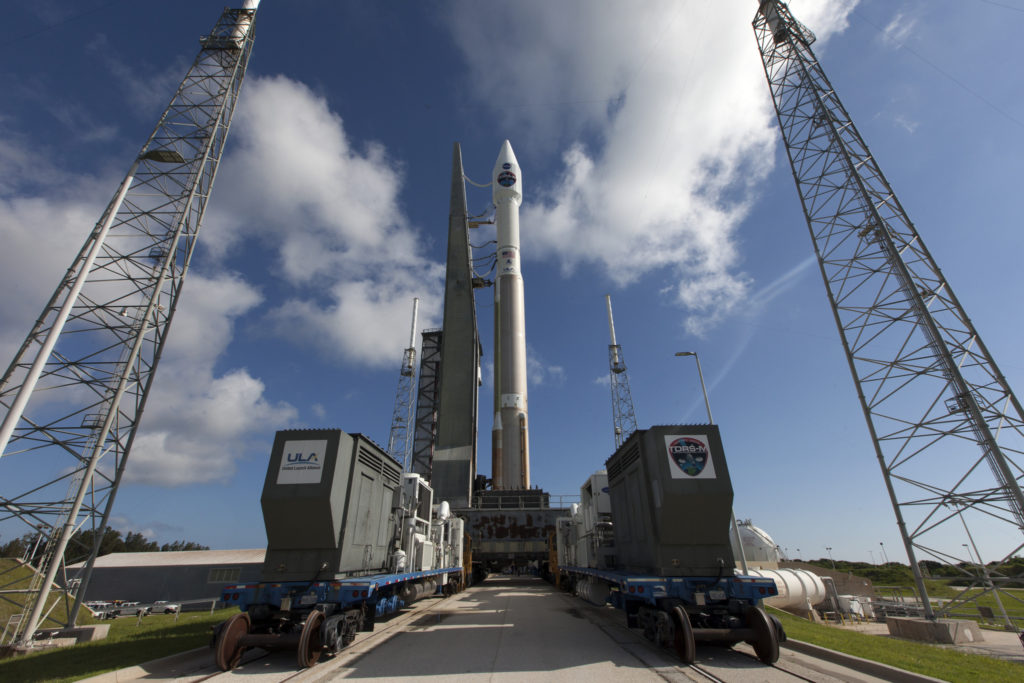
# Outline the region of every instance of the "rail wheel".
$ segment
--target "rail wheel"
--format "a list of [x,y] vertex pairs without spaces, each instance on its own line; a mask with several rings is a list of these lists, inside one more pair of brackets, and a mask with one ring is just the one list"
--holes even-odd
[[307,617],[301,633],[298,649],[298,664],[300,668],[306,668],[314,665],[320,658],[323,647],[320,628],[325,618],[323,612],[315,610]]
[[672,608],[671,614],[675,627],[674,643],[677,654],[682,661],[686,664],[691,664],[695,661],[696,648],[694,636],[691,623],[685,610],[681,606],[677,605]]
[[237,666],[246,647],[238,645],[238,640],[249,632],[251,623],[248,613],[242,612],[232,616],[221,628],[215,647],[215,658],[217,666],[223,671],[228,671]]
[[774,664],[779,659],[779,645],[778,638],[773,625],[764,611],[756,607],[750,606],[745,613],[746,626],[754,632],[754,638],[747,641],[754,649],[760,661],[768,665]]
[[344,617],[342,636],[342,646],[346,647],[353,642],[361,626],[363,618],[360,610],[347,610]]

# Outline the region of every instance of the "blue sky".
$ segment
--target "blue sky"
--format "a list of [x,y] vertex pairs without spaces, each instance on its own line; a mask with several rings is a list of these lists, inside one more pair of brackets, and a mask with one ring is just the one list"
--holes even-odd
[[[385,442],[414,295],[422,298],[420,328],[439,326],[452,142],[461,141],[467,176],[485,183],[503,139],[510,138],[523,170],[522,245],[531,369],[530,408],[533,482],[552,493],[572,493],[613,451],[604,294],[611,293],[640,425],[704,421],[695,364],[675,351],[699,351],[736,488],[736,514],[767,530],[793,556],[877,559],[882,541],[891,559],[906,559],[827,301],[777,128],[750,23],[756,1],[338,3],[325,0],[264,0],[257,16],[255,49],[181,306],[116,506],[114,525],[166,541],[184,537],[218,548],[260,547],[265,542],[258,500],[274,430],[287,427],[337,427]],[[1024,108],[1021,31],[1024,1],[794,0],[790,9],[821,38],[814,48],[866,140],[1012,386],[1024,386],[1018,294],[1024,286],[1019,220]],[[6,20],[0,31],[0,231],[0,356],[10,358],[106,204],[216,19],[223,2],[64,2],[4,3]],[[489,292],[477,300],[486,358],[491,359]],[[487,210],[490,191],[469,187],[470,212]],[[489,382],[481,391],[481,434],[489,433]],[[984,537],[982,553],[1004,548],[1006,539]],[[487,438],[481,441],[480,471],[490,470]]]

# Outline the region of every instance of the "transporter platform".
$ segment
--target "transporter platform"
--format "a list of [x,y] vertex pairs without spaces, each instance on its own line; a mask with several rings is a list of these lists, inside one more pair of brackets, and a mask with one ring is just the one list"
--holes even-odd
[[551,542],[556,531],[557,519],[571,513],[566,507],[551,507],[551,496],[539,488],[520,490],[488,490],[475,492],[472,499],[472,507],[453,510],[454,515],[465,519],[465,529],[471,544],[473,563],[478,577],[490,573],[500,574],[508,570],[535,567],[539,575],[546,575],[550,559]]

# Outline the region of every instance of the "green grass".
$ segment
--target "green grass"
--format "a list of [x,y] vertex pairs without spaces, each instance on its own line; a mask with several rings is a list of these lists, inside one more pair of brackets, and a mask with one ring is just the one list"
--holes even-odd
[[[33,571],[13,558],[0,558],[0,586],[4,590],[28,589]],[[12,615],[25,612],[23,606],[26,594],[12,593],[0,594],[0,631],[1,633]],[[39,624],[39,628],[62,628],[66,622],[67,612],[63,595],[54,590],[47,601],[49,605],[57,603],[49,617]],[[79,616],[78,623],[82,625],[96,623],[87,609],[83,608]]]
[[[986,606],[992,609],[995,615],[995,622],[1001,626],[1002,622],[1002,613],[991,591],[982,595],[984,591],[980,588],[971,588],[965,595],[969,598],[978,596],[976,603],[958,604],[954,609],[954,617],[974,619],[980,622],[981,618],[977,606]],[[1018,625],[1024,625],[1024,589],[1014,588],[1005,588],[1001,590],[1003,606],[1011,618],[1017,621]],[[937,599],[947,600],[960,596],[964,588],[950,585],[944,580],[925,579],[925,583],[930,598],[934,604]],[[917,597],[917,592],[910,586],[875,586],[876,591],[881,598],[890,598],[894,587],[900,589],[905,597]]]
[[1024,666],[1017,663],[975,654],[971,654],[924,643],[880,637],[813,623],[773,608],[768,608],[770,612],[782,621],[787,637],[837,651],[948,681],[963,683],[974,682],[995,683],[1003,681],[1016,683],[1024,678]]
[[140,626],[136,617],[127,617],[105,622],[110,624],[108,639],[0,660],[0,681],[16,681],[23,683],[42,681],[74,681],[207,645],[210,641],[212,627],[238,611],[234,607],[213,612],[182,613],[175,624],[174,615],[151,615],[143,618]]

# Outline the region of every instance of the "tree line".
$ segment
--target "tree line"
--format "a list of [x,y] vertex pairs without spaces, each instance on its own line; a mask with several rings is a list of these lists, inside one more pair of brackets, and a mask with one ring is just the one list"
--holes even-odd
[[[130,531],[126,533],[107,527],[100,542],[99,556],[117,552],[141,552],[209,550],[209,547],[192,541],[178,540],[161,545],[146,538],[142,533]],[[0,557],[23,558],[30,560],[34,557],[38,557],[45,549],[46,539],[35,533],[29,533],[0,545]],[[73,535],[68,544],[64,559],[68,565],[87,560],[97,537],[96,530],[80,530]]]
[[[849,573],[869,579],[876,585],[912,585],[914,580],[911,568],[907,565],[896,562],[889,562],[877,565],[863,562],[851,562],[837,559],[833,562],[829,557],[804,562],[823,568]],[[923,577],[943,581],[954,586],[967,586],[974,580],[967,575],[981,577],[982,571],[978,565],[962,562],[954,566],[930,560],[922,560],[918,562]],[[1002,587],[1024,587],[1024,557],[1014,556],[1003,562],[988,562],[985,568],[994,575],[1019,579],[1001,583]]]

